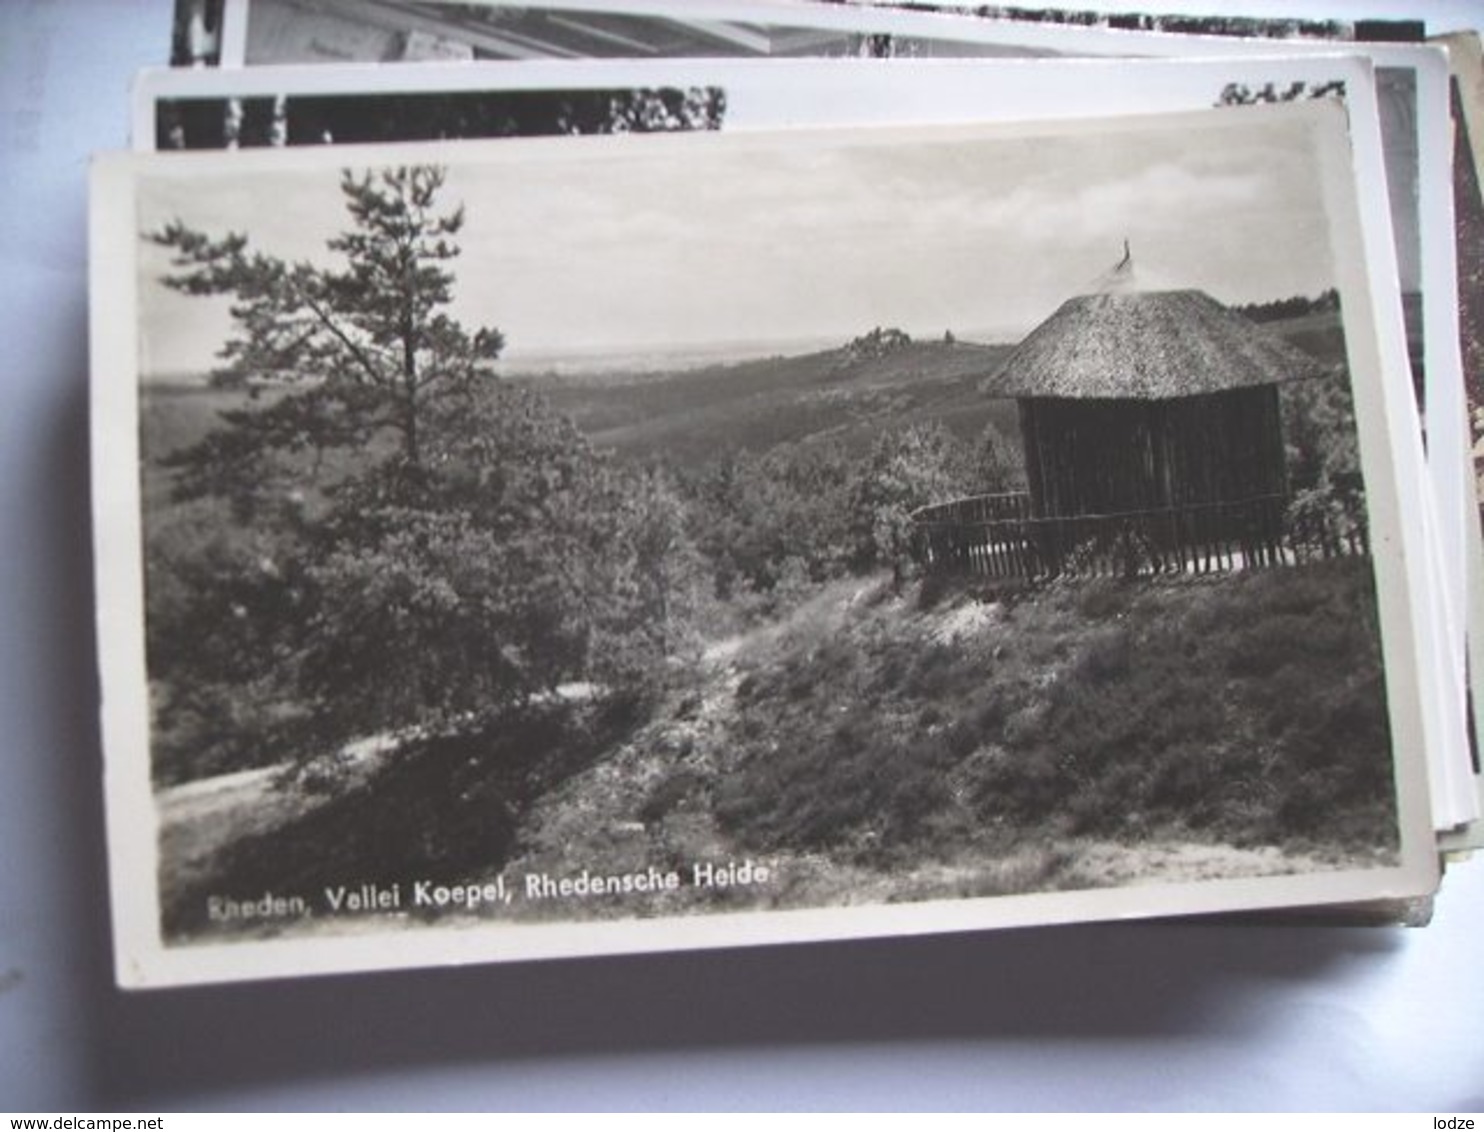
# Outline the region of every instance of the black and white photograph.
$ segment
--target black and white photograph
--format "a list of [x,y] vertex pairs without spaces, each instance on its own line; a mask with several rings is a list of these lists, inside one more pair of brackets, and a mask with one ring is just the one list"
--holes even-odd
[[[1453,192],[1456,235],[1459,333],[1468,426],[1467,475],[1476,491],[1464,529],[1468,531],[1468,584],[1466,616],[1470,643],[1470,691],[1475,705],[1484,702],[1484,665],[1480,651],[1484,636],[1484,542],[1471,536],[1484,528],[1484,191],[1481,187],[1480,169],[1484,167],[1484,56],[1478,35],[1459,33],[1439,39],[1449,52],[1454,133],[1453,158]],[[1484,831],[1477,824],[1454,839],[1469,849],[1484,843]],[[1478,795],[1484,803],[1484,775],[1477,778]],[[1477,776],[1481,770],[1479,752],[1475,750],[1474,769]]]
[[[1074,6],[1050,7],[1032,3],[1013,5],[983,4],[973,0],[886,0],[884,6],[1002,19],[1189,34],[1236,35],[1251,38],[1389,39],[1395,41],[1462,31],[1475,32],[1476,12],[1468,0],[1326,0],[1298,5],[1279,0],[1245,0],[1239,7],[1217,0],[1156,0],[1137,5],[1119,0],[1087,0]],[[848,0],[866,6],[883,6],[878,0]]]
[[[824,63],[806,60],[607,60],[578,63],[529,63],[513,69],[351,65],[314,71],[271,66],[207,73],[155,72],[145,75],[135,90],[135,131],[146,151],[166,108],[207,108],[203,119],[220,123],[225,106],[276,108],[289,144],[342,144],[347,137],[390,141],[445,136],[637,132],[684,129],[747,129],[802,125],[918,123],[987,120],[1033,112],[1036,117],[1108,115],[1281,101],[1284,93],[1345,100],[1355,120],[1375,130],[1381,103],[1389,109],[1374,176],[1417,182],[1406,170],[1413,167],[1429,174],[1402,212],[1412,218],[1413,253],[1405,268],[1389,267],[1406,293],[1391,296],[1393,333],[1406,341],[1406,353],[1393,368],[1396,416],[1413,420],[1415,460],[1422,461],[1419,407],[1411,374],[1421,373],[1424,354],[1416,234],[1420,200],[1436,201],[1437,146],[1421,164],[1416,140],[1395,145],[1398,101],[1377,94],[1370,69],[1359,59],[1271,56],[1257,59],[880,60]],[[1430,747],[1437,828],[1450,829],[1478,813],[1464,702],[1461,629],[1445,614],[1441,589],[1433,590],[1434,606],[1416,611],[1420,624],[1429,621],[1441,672],[1452,664],[1453,678],[1434,682],[1436,736]],[[1430,440],[1435,453],[1449,432],[1462,436],[1461,402],[1451,422],[1441,410],[1431,416]],[[1452,292],[1451,278],[1433,279],[1433,290]],[[1452,577],[1442,563],[1463,560],[1440,554],[1436,569]],[[343,133],[321,128],[332,121],[348,124]],[[1463,603],[1461,569],[1455,599]],[[1417,137],[1415,124],[1402,134]]]
[[433,3],[393,0],[227,0],[229,9],[242,28],[241,56],[230,61],[237,65],[385,62],[557,60],[578,58],[789,57],[874,57],[889,53],[920,56],[1009,53],[987,43],[976,49],[930,37],[896,36],[838,26],[787,23],[788,10],[764,4],[739,20],[723,6],[686,3],[665,8],[624,10],[608,6]]
[[1421,22],[1403,24],[1404,32],[1392,21],[1364,21],[1289,14],[1282,18],[1227,11],[1218,13],[1144,11],[1126,7],[1120,10],[1081,7],[1052,7],[1029,4],[1023,5],[930,3],[902,0],[898,3],[880,5],[919,11],[956,12],[977,18],[1128,31],[1191,35],[1221,35],[1249,38],[1338,40],[1374,39],[1383,29],[1391,39],[1403,34],[1419,39],[1423,31]]
[[[323,969],[903,931],[884,909],[918,905],[914,929],[1425,895],[1434,879],[1422,766],[1393,752],[1418,749],[1423,672],[1410,619],[1394,446],[1403,433],[1386,413],[1342,106],[1310,102],[1062,124],[527,140],[481,145],[135,156],[100,166],[100,255],[124,251],[107,283],[138,306],[97,332],[138,357],[96,377],[101,420],[137,420],[137,434],[100,425],[99,508],[105,675],[121,979],[170,982]],[[132,538],[143,576],[117,569]]]
[[[1184,24],[1165,15],[1088,13],[1016,11],[1011,18],[944,5],[940,10],[904,10],[866,5],[784,5],[746,0],[716,0],[701,7],[672,0],[630,0],[624,16],[657,27],[704,18],[715,32],[730,28],[732,42],[715,41],[704,50],[667,41],[654,30],[607,42],[592,55],[640,58],[655,54],[834,54],[842,35],[858,45],[843,52],[880,58],[948,55],[1155,57],[1195,55],[1230,58],[1233,72],[1214,97],[1226,102],[1262,102],[1327,95],[1326,87],[1256,81],[1242,63],[1255,54],[1361,52],[1376,63],[1374,84],[1385,148],[1397,274],[1406,311],[1410,385],[1416,394],[1418,428],[1425,429],[1442,586],[1433,619],[1444,623],[1452,712],[1448,738],[1437,747],[1441,790],[1435,800],[1441,828],[1476,820],[1480,788],[1471,756],[1465,697],[1466,675],[1465,611],[1471,600],[1465,563],[1484,556],[1476,524],[1474,478],[1467,469],[1471,439],[1465,411],[1449,182],[1452,163],[1446,63],[1441,51],[1407,42],[1456,15],[1448,5],[1435,5],[1429,18],[1292,20],[1291,13],[1253,13],[1267,18],[1220,20],[1196,12]],[[255,144],[281,144],[291,133],[305,144],[333,133],[318,127],[326,104],[258,99],[256,127],[243,131],[244,103],[160,102],[158,123],[138,127],[143,137],[153,130],[166,145],[214,147],[246,136]],[[259,45],[242,58],[249,65],[304,58],[294,47],[318,19],[294,2],[240,0],[231,10]],[[472,116],[461,106],[427,113],[440,102],[429,97],[356,119],[349,102],[333,104],[332,114],[363,123],[411,122],[410,134],[424,137],[439,119],[450,123],[445,136],[463,136],[509,121],[503,103]],[[419,5],[420,18],[446,22],[552,18],[563,28],[613,17],[604,4],[573,0],[560,11],[487,0],[471,6]],[[344,54],[343,58],[403,59],[392,52]],[[296,132],[275,123],[305,122]],[[1022,109],[1036,104],[1026,97],[1014,101]],[[563,49],[587,51],[574,41]],[[1250,37],[1236,34],[1245,21]]]
[[374,90],[322,94],[282,93],[244,97],[163,98],[154,103],[153,148],[166,150],[221,149],[409,141],[632,133],[721,128],[727,110],[724,90],[715,86],[548,90],[480,89],[470,86],[446,90]]
[[[224,0],[176,0],[174,7],[169,65],[176,67],[216,67],[223,63],[224,16]],[[241,63],[237,58],[233,63]]]

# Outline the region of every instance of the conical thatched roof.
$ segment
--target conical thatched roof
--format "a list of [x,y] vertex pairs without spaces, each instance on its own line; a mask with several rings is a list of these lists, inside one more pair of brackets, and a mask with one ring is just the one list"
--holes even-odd
[[1085,295],[1067,301],[1017,346],[983,387],[1000,396],[1034,397],[1167,399],[1317,376],[1323,371],[1317,360],[1196,289],[1152,292],[1119,292]]

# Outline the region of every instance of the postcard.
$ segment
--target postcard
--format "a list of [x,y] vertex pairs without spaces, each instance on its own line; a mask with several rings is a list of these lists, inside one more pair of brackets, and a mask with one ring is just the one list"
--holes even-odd
[[1117,0],[1089,0],[1074,7],[1049,8],[1032,3],[1016,5],[981,4],[970,0],[898,0],[892,3],[872,5],[1000,19],[1178,34],[1229,35],[1249,37],[1378,40],[1399,41],[1474,29],[1478,21],[1478,9],[1467,0],[1427,0],[1379,5],[1361,0],[1307,0],[1299,5],[1281,0],[1244,0],[1239,10],[1230,4],[1184,0],[1177,6],[1158,4],[1142,7]]
[[[744,12],[728,0],[705,0],[661,7],[567,4],[548,6],[419,4],[388,0],[368,4],[345,0],[227,0],[224,21],[232,30],[232,48],[221,57],[224,65],[513,60],[599,58],[870,56],[887,47],[887,41],[869,29],[853,27],[850,19],[832,25],[815,21],[816,12],[805,5],[767,4]],[[913,54],[990,55],[1021,53],[1018,48],[1001,48],[988,39],[977,45],[929,36],[910,38]],[[905,48],[909,40],[898,38],[897,49]],[[950,31],[957,21],[946,20],[943,28]]]
[[[1440,50],[1405,44],[1345,44],[1347,50],[1362,51],[1375,63],[1400,283],[1408,311],[1411,379],[1426,426],[1436,525],[1440,549],[1437,569],[1443,574],[1433,618],[1447,627],[1445,647],[1453,671],[1442,697],[1452,703],[1448,740],[1438,750],[1438,823],[1445,829],[1477,818],[1480,795],[1464,703],[1467,677],[1464,610],[1470,602],[1466,562],[1484,554],[1469,516],[1474,508],[1474,480],[1467,470],[1469,442],[1459,350],[1450,179],[1450,144],[1446,64]],[[1335,45],[1310,40],[1254,41],[1219,35],[1186,35],[967,17],[960,14],[745,0],[712,0],[700,5],[662,0],[630,0],[622,17],[634,23],[600,50],[561,37],[614,16],[606,3],[572,0],[556,10],[487,2],[446,9],[455,36],[507,20],[528,21],[518,50],[487,44],[480,58],[537,59],[582,54],[641,56],[656,54],[744,55],[831,54],[921,58],[970,54],[1229,57],[1260,52],[1329,52]],[[286,46],[313,26],[317,43],[338,42],[325,19],[364,29],[360,14],[334,16],[335,0],[239,0],[247,63],[316,57]],[[704,19],[713,27],[747,34],[729,46],[685,40],[666,30],[672,21]],[[1261,84],[1234,72],[1221,97],[1233,100],[1279,99],[1305,93]],[[390,48],[376,55],[348,48],[341,57],[395,60],[416,57]],[[252,24],[283,33],[253,39]],[[398,6],[383,6],[382,19],[396,23]],[[422,20],[438,9],[419,5]]]
[[92,192],[95,515],[111,878],[119,982],[135,987],[432,964],[768,943],[1418,897],[1437,883],[1424,750],[1432,667],[1408,604],[1428,583],[1412,431],[1384,374],[1400,353],[1385,202],[1356,172],[1380,154],[1337,101],[1036,123],[770,130],[104,156]]
[[[1468,516],[1468,526],[1484,520],[1484,257],[1484,203],[1479,172],[1484,165],[1484,66],[1478,33],[1469,32],[1447,36],[1438,41],[1448,49],[1452,79],[1454,138],[1454,201],[1457,232],[1460,349],[1463,363],[1469,427],[1469,449],[1463,462],[1467,477],[1474,483],[1481,510]],[[1484,641],[1484,544],[1470,541],[1468,561],[1469,578],[1468,611],[1471,689],[1475,705],[1484,701],[1484,658],[1479,655],[1479,642]],[[1467,849],[1484,845],[1484,831],[1477,826],[1448,842]],[[1480,795],[1484,799],[1484,778],[1479,779]]]
[[[154,72],[144,75],[136,90],[136,140],[169,142],[167,123],[204,122],[195,143],[219,146],[229,104],[237,107],[237,120],[260,125],[238,130],[238,145],[266,144],[276,132],[290,145],[323,143],[342,137],[365,140],[649,129],[721,128],[860,122],[951,121],[1026,115],[1049,116],[1206,106],[1223,100],[1229,86],[1230,64],[1223,60],[1082,60],[1052,61],[906,61],[822,65],[806,61],[715,61],[528,63],[516,68],[383,67],[249,68],[229,74]],[[1441,829],[1466,820],[1474,793],[1470,776],[1460,678],[1435,683],[1430,707],[1435,816]],[[1355,111],[1375,126],[1368,74],[1360,60],[1327,58],[1296,60],[1269,58],[1242,63],[1249,89],[1353,90]],[[1417,610],[1444,668],[1450,662],[1451,633],[1436,588]],[[1402,404],[1395,411],[1415,416],[1415,408]],[[497,79],[509,89],[488,89]],[[1403,323],[1398,298],[1395,325]]]

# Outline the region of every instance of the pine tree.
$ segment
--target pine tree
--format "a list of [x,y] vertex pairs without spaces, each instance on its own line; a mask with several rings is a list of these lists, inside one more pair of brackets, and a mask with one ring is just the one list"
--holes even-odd
[[[212,381],[245,394],[205,439],[170,457],[175,505],[206,521],[194,535],[157,523],[172,536],[149,543],[150,673],[162,686],[160,728],[186,745],[223,700],[255,705],[240,713],[313,753],[359,735],[476,727],[547,696],[563,681],[588,678],[599,645],[631,630],[611,613],[612,571],[594,569],[612,532],[611,476],[577,429],[535,393],[495,378],[489,367],[504,343],[497,329],[467,330],[449,315],[463,209],[439,208],[443,171],[419,166],[341,178],[349,224],[326,242],[335,266],[291,262],[252,251],[242,235],[214,238],[175,222],[151,237],[176,253],[168,284],[188,294],[232,296],[234,327]],[[236,750],[254,723],[239,718],[210,741]],[[208,639],[213,667],[197,667]]]
[[151,237],[176,254],[168,285],[187,294],[233,296],[234,333],[220,352],[225,364],[211,374],[214,384],[259,395],[250,405],[225,414],[224,426],[173,461],[184,471],[178,482],[184,494],[227,494],[246,506],[304,467],[303,453],[311,452],[315,470],[327,450],[364,448],[392,438],[395,463],[412,475],[426,466],[427,433],[440,415],[462,412],[504,344],[502,333],[489,327],[470,333],[447,313],[455,277],[448,265],[460,254],[455,239],[465,221],[463,208],[440,212],[435,203],[445,177],[438,167],[409,167],[358,176],[346,171],[340,181],[352,227],[326,242],[344,261],[340,268],[327,268],[252,252],[245,236],[234,234],[215,240],[176,221]]

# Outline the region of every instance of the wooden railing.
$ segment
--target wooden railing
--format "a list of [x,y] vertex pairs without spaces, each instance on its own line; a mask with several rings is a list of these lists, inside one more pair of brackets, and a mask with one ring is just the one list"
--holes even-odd
[[1363,528],[1359,523],[1341,523],[1319,515],[1295,519],[1287,514],[1287,497],[1271,495],[1239,501],[1087,516],[1032,518],[1027,494],[972,496],[915,511],[915,556],[933,571],[954,571],[990,577],[1033,579],[1066,575],[1130,577],[1158,573],[1210,573],[1269,567],[1367,552]]

